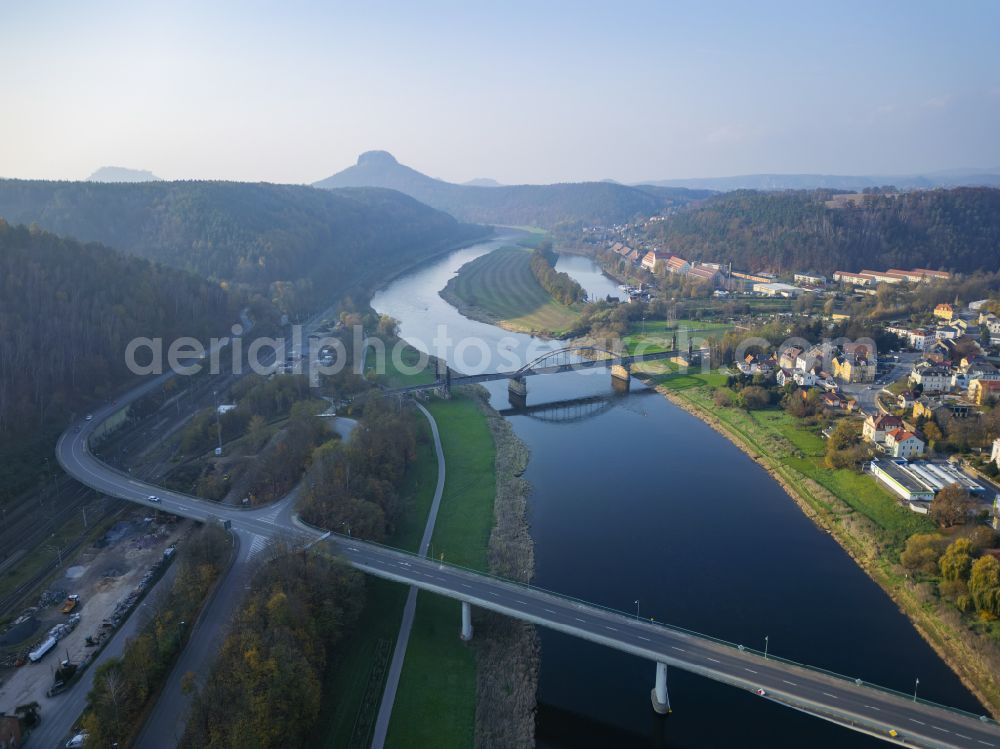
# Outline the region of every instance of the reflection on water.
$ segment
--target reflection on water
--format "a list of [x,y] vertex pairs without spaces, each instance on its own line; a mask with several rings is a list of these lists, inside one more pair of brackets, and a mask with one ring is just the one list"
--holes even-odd
[[[633,394],[614,396],[607,371],[528,377],[528,412],[507,417],[532,453],[526,476],[533,488],[528,514],[535,544],[536,584],[624,611],[634,611],[636,599],[642,615],[760,648],[766,634],[774,654],[907,691],[918,676],[923,697],[974,711],[982,709],[886,596],[826,534],[813,525],[761,467],[709,427],[633,381]],[[881,747],[882,743],[676,668],[668,676],[674,713],[666,719],[655,716],[649,703],[655,664],[558,633],[541,630],[542,650],[537,728],[539,747],[565,749],[585,747]],[[522,347],[532,340],[464,319],[436,294],[461,264],[499,244],[494,242],[454,254],[394,283],[375,298],[374,307],[399,319],[403,336],[421,336],[444,320],[451,330],[481,335],[493,345],[512,335]],[[495,408],[509,408],[504,381],[488,384]],[[575,400],[580,407],[541,409],[539,403]]]

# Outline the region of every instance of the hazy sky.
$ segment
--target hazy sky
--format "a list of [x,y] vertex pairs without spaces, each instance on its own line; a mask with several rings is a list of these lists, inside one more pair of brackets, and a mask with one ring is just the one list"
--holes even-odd
[[623,181],[760,172],[899,173],[1000,165],[1000,1],[814,2],[494,2],[189,2],[0,0],[0,177],[83,179],[99,166],[109,164],[148,169],[163,177],[312,182],[354,163],[359,152],[384,148],[418,170],[456,182],[486,176],[508,183],[616,178]]

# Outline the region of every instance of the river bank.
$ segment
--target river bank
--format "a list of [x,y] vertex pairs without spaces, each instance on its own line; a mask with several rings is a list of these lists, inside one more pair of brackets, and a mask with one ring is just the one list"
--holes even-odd
[[466,318],[494,325],[510,331],[555,338],[565,337],[576,328],[582,310],[576,305],[571,306],[557,302],[539,282],[531,266],[531,250],[515,246],[504,246],[464,264],[439,292],[440,296],[459,311]]
[[[477,695],[475,748],[480,749],[532,749],[535,745],[535,723],[536,697],[540,657],[538,637],[535,627],[529,623],[490,612],[483,612],[477,619],[478,630],[475,642],[477,669]],[[479,408],[487,421],[496,449],[496,493],[494,505],[494,522],[489,541],[489,570],[492,574],[526,583],[531,580],[534,570],[534,549],[527,518],[528,498],[532,487],[523,477],[529,458],[528,448],[514,433],[510,425],[489,403],[489,394],[484,388],[476,388]]]
[[876,524],[831,491],[783,462],[777,435],[767,435],[766,444],[719,417],[718,413],[679,390],[666,386],[660,378],[637,376],[641,381],[654,388],[672,403],[703,422],[723,436],[766,470],[807,517],[831,536],[855,562],[890,598],[921,636],[995,718],[1000,716],[1000,687],[994,675],[997,671],[996,645],[984,636],[970,630],[957,612],[950,611],[947,604],[933,598],[927,587],[911,581],[899,567],[886,560]]

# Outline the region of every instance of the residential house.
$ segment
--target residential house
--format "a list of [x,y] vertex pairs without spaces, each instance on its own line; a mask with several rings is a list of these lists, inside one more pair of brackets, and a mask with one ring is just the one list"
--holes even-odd
[[947,280],[951,278],[951,274],[947,272],[914,267],[913,272],[921,275],[924,280]]
[[877,283],[899,284],[905,282],[908,278],[898,272],[890,271],[885,272],[863,269],[859,275],[868,275],[873,277]]
[[815,386],[817,381],[817,377],[814,372],[795,369],[793,372],[793,379],[796,385],[800,387],[807,388]]
[[836,271],[833,276],[834,281],[844,284],[848,284],[865,287],[874,286],[876,281],[871,275],[867,275],[841,271]]
[[1000,397],[1000,381],[994,380],[975,379],[970,382],[968,390],[968,397],[976,406],[983,406]]
[[776,371],[776,381],[779,387],[783,387],[787,384],[794,383],[793,373],[793,369],[782,366]]
[[656,272],[662,260],[662,258],[656,250],[651,250],[646,253],[641,262],[641,267],[652,273]]
[[719,280],[720,274],[717,269],[702,264],[690,268],[687,275],[691,278],[714,286]]
[[876,374],[876,366],[873,360],[869,360],[865,354],[860,352],[853,353],[845,352],[834,358],[832,364],[834,377],[842,382],[851,383],[874,382]]
[[796,356],[794,368],[812,372],[822,369],[827,358],[829,349],[820,345],[816,345]]
[[913,404],[912,418],[916,420],[922,418],[934,420],[940,415],[949,414],[957,418],[966,418],[970,412],[970,403],[956,398],[949,398],[945,399],[922,396]]
[[881,414],[877,415],[869,415],[864,422],[862,433],[864,440],[875,443],[884,443],[887,432],[894,429],[898,429],[903,427],[902,419],[892,414]]
[[934,317],[950,323],[954,316],[954,309],[951,304],[941,303],[936,306],[933,312]]
[[923,395],[913,403],[912,418],[915,421],[921,418],[928,420],[935,420],[937,415],[944,412],[944,403],[939,399]]
[[935,340],[935,335],[930,331],[923,329],[916,329],[909,332],[907,339],[910,348],[919,351],[923,351],[927,346]]
[[796,368],[796,363],[799,356],[803,353],[803,348],[796,346],[790,346],[781,351],[779,361],[779,365],[783,368],[787,368],[791,370]]
[[827,280],[825,276],[817,274],[795,273],[793,277],[794,282],[806,285],[817,286],[825,286]]
[[627,254],[627,259],[634,264],[640,264],[644,256],[644,254],[641,250],[637,249],[633,249]]
[[672,254],[666,261],[667,272],[675,274],[687,274],[691,268],[691,264],[687,261],[680,257]]
[[906,390],[899,394],[897,398],[898,407],[902,409],[907,409],[912,407],[915,402],[915,397],[911,390]]
[[975,379],[990,381],[1000,381],[1000,370],[990,362],[980,357],[974,357],[971,359],[963,358],[960,368],[967,377],[970,382]]
[[948,326],[943,326],[936,329],[935,334],[935,338],[941,340],[950,340],[959,338],[963,333],[958,327],[950,325]]
[[921,385],[924,393],[935,393],[946,392],[950,389],[951,381],[951,371],[947,367],[931,365],[925,362],[920,362],[914,366],[909,378],[910,382],[915,385]]
[[899,458],[907,458],[916,457],[922,455],[924,451],[925,445],[923,441],[913,433],[900,428],[896,428],[886,433],[884,445],[885,450],[894,457]]
[[925,276],[921,273],[915,271],[911,271],[898,269],[890,269],[885,272],[893,275],[901,277],[910,282],[914,283],[918,283],[925,280]]
[[847,410],[849,402],[847,398],[838,392],[826,392],[821,398],[821,403],[827,408],[841,410]]

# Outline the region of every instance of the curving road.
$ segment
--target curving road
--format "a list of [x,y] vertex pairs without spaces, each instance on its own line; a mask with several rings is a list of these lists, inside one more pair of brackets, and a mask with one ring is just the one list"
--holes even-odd
[[[106,494],[201,521],[229,520],[234,530],[299,545],[319,545],[363,571],[570,634],[650,660],[676,667],[743,689],[767,691],[762,697],[897,744],[938,749],[946,747],[1000,748],[1000,728],[997,724],[839,677],[763,656],[704,636],[656,624],[547,591],[499,579],[404,552],[310,528],[298,521],[291,501],[267,508],[247,510],[221,505],[140,482],[104,464],[90,453],[87,441],[94,428],[121,406],[96,411],[93,419],[64,432],[57,445],[57,457],[64,470],[80,482]],[[149,495],[157,495],[161,502],[150,502]]]

